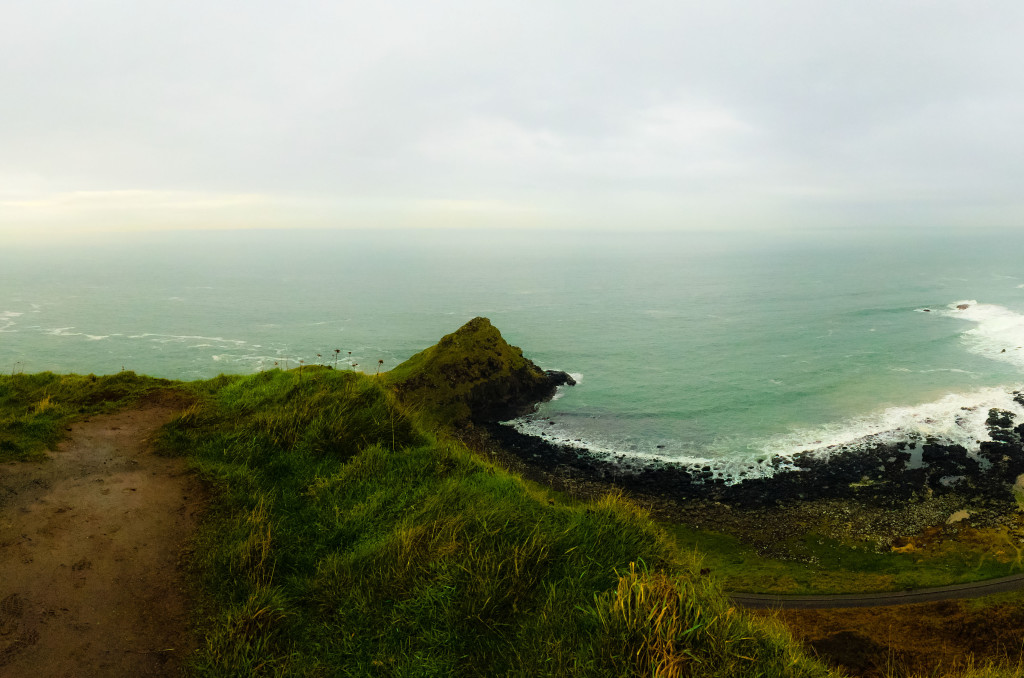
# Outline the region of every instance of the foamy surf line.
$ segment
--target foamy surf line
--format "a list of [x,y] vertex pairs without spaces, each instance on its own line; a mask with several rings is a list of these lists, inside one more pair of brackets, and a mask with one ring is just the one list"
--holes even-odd
[[[558,400],[565,395],[565,391],[566,385],[556,387],[556,393],[551,398],[552,401]],[[573,379],[575,384],[578,385],[583,379],[583,373],[568,373],[571,378]]]
[[960,445],[974,455],[980,450],[980,443],[991,440],[987,423],[990,409],[998,409],[1012,412],[1018,420],[1024,419],[1024,408],[1015,399],[1015,394],[1022,386],[985,388],[969,393],[947,395],[936,401],[914,406],[892,407],[868,416],[852,418],[839,423],[818,428],[797,430],[787,435],[775,437],[758,445],[759,451],[765,454],[783,457],[802,452],[825,454],[837,451],[863,449],[877,445],[904,442],[913,443],[932,439],[948,445]]
[[961,340],[965,348],[973,354],[1013,365],[1024,370],[1024,315],[999,305],[980,303],[975,300],[960,300],[952,303],[942,310],[919,309],[928,312],[932,312],[941,317],[953,318],[974,323],[974,327],[962,333]]
[[991,409],[997,409],[1014,413],[1016,423],[1024,423],[1024,407],[1015,398],[1015,391],[1024,390],[1024,384],[1017,387],[994,387],[961,394],[949,394],[936,401],[919,405],[888,408],[876,413],[810,429],[798,429],[786,434],[752,442],[743,449],[737,449],[727,456],[669,455],[653,450],[629,450],[550,425],[552,418],[532,415],[506,423],[521,433],[540,438],[551,444],[583,450],[600,458],[628,466],[675,464],[691,470],[710,470],[713,476],[732,484],[746,478],[766,477],[795,467],[791,460],[794,455],[807,453],[826,461],[832,454],[865,451],[883,445],[906,443],[912,446],[931,441],[944,445],[961,445],[974,457],[978,456],[981,442],[992,441],[987,423]]

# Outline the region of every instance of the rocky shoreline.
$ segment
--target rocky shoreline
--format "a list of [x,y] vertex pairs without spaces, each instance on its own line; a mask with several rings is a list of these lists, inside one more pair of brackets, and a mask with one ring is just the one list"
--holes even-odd
[[[804,453],[766,461],[773,473],[728,483],[709,469],[621,456],[611,457],[581,448],[557,444],[494,421],[476,423],[476,438],[484,439],[523,475],[574,495],[591,497],[610,490],[623,490],[655,514],[696,528],[730,532],[757,546],[762,553],[787,557],[782,541],[811,531],[869,543],[882,550],[900,546],[902,538],[933,528],[952,534],[961,529],[993,527],[1014,522],[1018,507],[1014,487],[1024,470],[1024,424],[1015,425],[1013,413],[992,409],[987,420],[992,440],[982,442],[978,453],[970,454],[961,446],[927,440],[880,444],[862,449],[831,450],[827,455]],[[1024,394],[1013,394],[1024,405]]]
[[[624,489],[676,499],[699,499],[716,501],[743,508],[768,507],[795,500],[852,498],[879,506],[897,505],[911,500],[954,493],[973,500],[1013,500],[1012,488],[1024,469],[1024,424],[1014,425],[1014,413],[992,409],[987,421],[992,441],[981,442],[979,453],[972,455],[962,446],[945,444],[936,440],[907,441],[866,447],[829,450],[827,454],[803,452],[787,457],[775,457],[764,462],[769,473],[728,483],[708,466],[702,468],[662,461],[649,461],[620,455],[611,457],[573,446],[555,444],[495,422],[485,424],[490,437],[502,447],[532,465],[591,480],[613,484]],[[1015,399],[1024,404],[1024,395],[1015,392]]]
[[[771,471],[759,477],[741,478],[731,484],[707,466],[700,468],[663,461],[648,461],[623,455],[612,457],[593,453],[586,449],[564,446],[493,421],[484,425],[489,435],[503,448],[532,465],[587,479],[611,483],[626,490],[675,499],[713,500],[744,508],[773,506],[790,501],[821,499],[855,499],[877,505],[894,505],[915,499],[954,494],[973,499],[1013,500],[1013,484],[1024,471],[1024,424],[1014,426],[1014,413],[991,410],[987,422],[992,440],[981,442],[981,451],[974,456],[962,447],[932,439],[884,443],[864,449],[833,450],[826,454],[800,453],[788,458],[776,457],[765,462]],[[1024,395],[1016,393],[1014,397],[1024,401]]]

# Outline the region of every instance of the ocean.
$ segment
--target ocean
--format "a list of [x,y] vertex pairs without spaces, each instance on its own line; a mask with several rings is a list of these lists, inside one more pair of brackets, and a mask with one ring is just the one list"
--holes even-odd
[[1010,395],[1024,383],[1024,233],[977,230],[949,232],[736,233],[541,233],[533,231],[223,231],[111,236],[91,241],[0,244],[0,371],[110,373],[125,369],[167,378],[192,379],[317,363],[370,372],[395,365],[478,315],[489,317],[507,339],[544,368],[566,370],[579,380],[531,416],[512,423],[521,430],[595,451],[708,465],[729,477],[771,455],[816,450],[821,454],[882,439],[936,437],[977,450],[989,407],[1024,413]]

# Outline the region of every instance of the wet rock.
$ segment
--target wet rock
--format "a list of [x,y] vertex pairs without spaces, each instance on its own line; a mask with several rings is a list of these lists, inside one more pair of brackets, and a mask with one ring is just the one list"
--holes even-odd
[[1015,414],[1009,411],[996,408],[991,408],[986,422],[986,426],[990,427],[1009,428],[1013,426],[1013,421]]
[[549,385],[556,387],[564,385],[575,386],[576,382],[572,376],[563,371],[549,370],[545,370],[545,375],[547,376]]

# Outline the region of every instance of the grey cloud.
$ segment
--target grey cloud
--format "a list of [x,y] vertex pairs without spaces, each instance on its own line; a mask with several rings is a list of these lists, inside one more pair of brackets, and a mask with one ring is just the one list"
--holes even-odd
[[514,3],[444,2],[137,2],[36,0],[5,10],[0,43],[0,178],[53,191],[189,191],[304,196],[331,211],[331,200],[371,199],[380,204],[456,200],[518,204],[587,222],[587,211],[610,204],[622,211],[638,209],[666,224],[699,220],[746,225],[755,220],[848,222],[857,218],[932,221],[951,207],[1017,210],[1013,181],[1024,157],[1016,131],[1024,96],[1019,76],[1024,9],[1010,3],[922,2],[605,2]]

